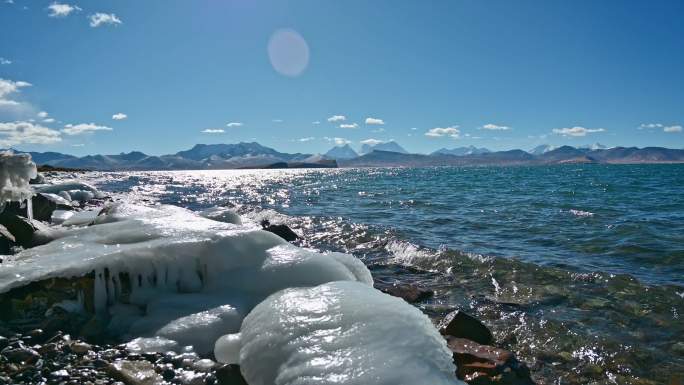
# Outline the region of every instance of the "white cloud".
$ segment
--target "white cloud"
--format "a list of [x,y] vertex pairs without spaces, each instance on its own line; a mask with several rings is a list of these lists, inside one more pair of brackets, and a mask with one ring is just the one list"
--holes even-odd
[[455,125],[456,126],[452,126],[444,128],[439,127],[428,130],[425,134],[425,136],[432,137],[443,137],[447,136],[455,139],[459,139],[460,133],[459,126]]
[[103,25],[111,25],[122,24],[122,21],[114,14],[99,13],[99,12],[89,16],[90,26],[94,28]]
[[67,124],[63,130],[62,130],[65,134],[70,135],[76,135],[90,133],[98,131],[110,131],[114,130],[110,127],[104,126],[100,126],[93,123],[83,123],[74,125],[72,124]]
[[413,131],[415,131],[419,129],[416,127],[411,127],[413,128],[409,128]]
[[328,137],[325,137],[324,139],[329,142],[334,142],[335,145],[338,146],[349,144],[353,143],[349,140],[344,138],[336,137],[332,138]]
[[511,128],[512,127],[493,124],[489,123],[491,124],[486,124],[481,127],[481,129],[490,130],[499,130],[501,131],[506,130],[510,130]]
[[314,121],[315,122],[311,122],[313,123],[311,124],[318,125],[322,122],[318,121]]
[[673,125],[671,126],[667,126],[663,128],[663,131],[669,133],[671,133],[682,132],[683,128],[681,125]]
[[385,123],[382,119],[369,117],[365,119],[365,124],[370,125],[384,125]]
[[280,123],[285,122],[281,119],[273,119],[272,122],[276,123]]
[[202,133],[217,134],[223,133],[226,131],[223,129],[206,129],[201,131]]
[[47,123],[54,123],[55,121],[55,119],[53,118],[47,118],[42,120],[44,121],[42,122]]
[[120,112],[113,115],[112,114],[112,119],[115,120],[122,120],[127,119],[128,116],[125,114]]
[[27,82],[21,81],[16,81],[8,80],[0,78],[0,106],[16,106],[21,103],[6,98],[8,95],[19,92],[21,87],[22,88],[31,86],[31,84]]
[[49,114],[45,111],[39,111],[37,115],[38,117],[43,119],[47,118]]
[[8,65],[12,64],[12,61],[8,59],[1,57],[0,58],[0,65]]
[[585,136],[589,133],[605,132],[605,129],[601,128],[592,129],[579,126],[568,128],[558,128],[551,130],[555,134],[559,134],[564,136],[581,137]]
[[298,139],[297,140],[297,141],[302,142],[307,142],[311,141],[315,139],[315,137],[306,137]]
[[79,7],[74,5],[66,4],[54,2],[46,8],[49,10],[48,17],[59,18],[65,17],[76,11],[82,11]]
[[243,126],[243,123],[239,122],[231,122],[225,125],[228,127],[239,127]]
[[385,132],[385,129],[381,127],[376,129],[375,129],[370,132],[376,133],[380,133]]
[[645,124],[641,124],[638,128],[640,130],[646,129],[650,129],[663,128],[663,124],[657,123],[643,123]]
[[37,144],[49,144],[61,141],[61,137],[60,132],[31,122],[23,121],[10,122],[0,123],[0,146],[6,147],[24,143]]
[[366,139],[359,142],[362,144],[366,144],[367,145],[374,146],[378,144],[384,143],[384,141],[372,138],[368,138],[370,139]]
[[352,129],[358,128],[358,123],[353,123],[351,124],[340,124],[339,128]]
[[345,121],[346,119],[346,117],[342,115],[335,115],[330,117],[326,120],[329,122],[334,122]]

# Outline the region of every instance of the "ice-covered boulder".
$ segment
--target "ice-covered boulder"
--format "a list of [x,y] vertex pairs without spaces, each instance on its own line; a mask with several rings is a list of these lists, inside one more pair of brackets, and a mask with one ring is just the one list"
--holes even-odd
[[451,352],[443,339],[425,315],[399,298],[391,297],[359,282],[329,282],[318,287],[289,289],[276,293],[258,305],[244,320],[239,334],[222,337],[216,344],[215,355],[219,361],[239,361],[243,376],[250,385],[375,384],[397,385],[402,384],[462,384],[456,377]]
[[220,207],[212,207],[199,212],[201,216],[206,218],[222,222],[235,224],[240,226],[242,223],[240,216],[236,212],[229,208],[225,207]]
[[6,151],[0,153],[0,205],[9,202],[13,201],[17,202],[25,200],[30,197],[33,193],[29,185],[29,181],[37,176],[36,164],[32,161],[30,155],[26,154],[16,154]]
[[40,187],[37,191],[43,193],[56,194],[70,201],[75,201],[84,202],[95,198],[100,199],[104,197],[104,194],[95,187],[87,183],[78,181],[71,181],[62,183]]

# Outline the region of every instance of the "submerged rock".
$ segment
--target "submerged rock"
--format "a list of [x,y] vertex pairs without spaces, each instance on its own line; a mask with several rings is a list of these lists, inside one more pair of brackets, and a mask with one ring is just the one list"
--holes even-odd
[[[0,225],[0,254],[6,255],[11,253],[12,247],[16,241],[15,237],[14,237],[4,225]],[[2,261],[0,258],[0,262]]]
[[154,366],[150,362],[144,361],[137,361],[123,360],[121,361],[117,361],[109,365],[109,372],[112,376],[128,385],[150,385],[163,384],[164,382],[163,378],[155,372]]
[[494,339],[490,330],[481,322],[475,318],[460,310],[456,310],[448,314],[441,322],[438,327],[439,330],[442,335],[447,335],[459,338],[463,338],[485,345],[489,345],[493,343]]
[[390,295],[401,298],[410,303],[418,302],[429,299],[434,295],[434,291],[427,289],[422,288],[411,284],[396,284],[380,288],[381,291]]
[[293,242],[300,238],[293,230],[291,230],[288,226],[283,224],[273,225],[267,220],[263,220],[261,223],[262,228],[266,231],[268,231],[277,235],[289,242]]
[[447,345],[453,353],[454,362],[457,366],[457,377],[473,385],[497,384],[516,385],[533,385],[529,368],[523,363],[517,360],[512,352],[494,347],[479,344],[467,339],[447,336]]

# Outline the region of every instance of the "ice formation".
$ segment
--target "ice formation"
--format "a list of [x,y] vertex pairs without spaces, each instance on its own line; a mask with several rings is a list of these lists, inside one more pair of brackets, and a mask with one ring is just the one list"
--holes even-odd
[[[275,234],[239,224],[233,213],[220,208],[204,214],[211,219],[179,207],[162,205],[146,206],[119,203],[100,210],[84,211],[69,216],[60,212],[53,217],[64,224],[52,228],[53,242],[20,252],[4,263],[0,272],[0,294],[33,282],[57,278],[83,277],[91,282],[92,292],[53,305],[68,311],[94,313],[106,326],[108,332],[129,340],[128,349],[138,352],[182,350],[189,345],[199,354],[215,353],[218,360],[230,362],[239,361],[249,385],[268,384],[298,385],[331,383],[350,384],[457,384],[449,350],[426,316],[405,302],[373,290],[370,272],[361,261],[350,255],[338,253],[320,253],[289,244]],[[49,193],[83,189],[63,186],[52,188]]]
[[51,185],[47,185],[38,189],[37,191],[43,193],[49,193],[58,195],[69,201],[78,201],[82,202],[97,198],[103,198],[104,196],[97,188],[87,183],[76,181],[67,182]]
[[358,282],[338,281],[311,288],[286,289],[271,296],[256,307],[244,320],[239,334],[225,336],[217,341],[215,352],[217,359],[224,361],[234,361],[239,346],[239,362],[244,378],[251,385],[376,384],[462,384],[454,377],[455,369],[450,350],[428,318],[417,309],[398,298],[389,296]]
[[29,181],[37,176],[36,164],[32,161],[30,155],[26,154],[15,154],[11,152],[0,152],[0,205],[10,201],[22,201],[30,198],[33,194],[32,190],[29,185]]
[[[109,320],[110,332],[129,336],[163,337],[186,345],[193,344],[198,352],[210,352],[216,339],[227,333],[237,332],[243,317],[258,303],[272,293],[285,288],[299,286],[313,286],[335,280],[356,280],[372,286],[372,278],[362,262],[349,255],[337,253],[322,254],[292,246],[274,234],[237,225],[206,219],[187,210],[172,206],[149,207],[121,204],[108,208],[101,216],[89,211],[84,215],[93,226],[54,229],[52,236],[57,238],[53,242],[21,252],[0,269],[0,293],[32,282],[57,277],[82,277],[94,271],[94,307],[96,312]],[[63,222],[68,223],[75,215]]]

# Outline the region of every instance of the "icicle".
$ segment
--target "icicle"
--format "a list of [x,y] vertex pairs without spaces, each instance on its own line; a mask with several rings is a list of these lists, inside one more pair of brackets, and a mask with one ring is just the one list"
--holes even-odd
[[96,314],[104,314],[107,308],[107,302],[106,283],[104,277],[104,272],[100,273],[96,271],[95,273],[94,292],[94,306]]
[[33,221],[33,213],[32,198],[30,195],[26,200],[27,218],[31,221]]

